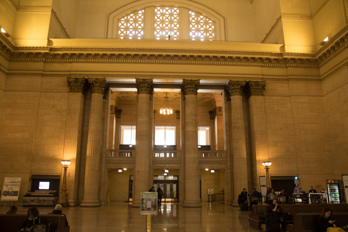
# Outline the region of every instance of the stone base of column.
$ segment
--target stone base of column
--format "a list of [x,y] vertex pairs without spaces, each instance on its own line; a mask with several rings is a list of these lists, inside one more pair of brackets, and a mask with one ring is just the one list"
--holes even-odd
[[183,206],[183,207],[192,208],[197,208],[201,207],[201,202],[199,201],[184,201]]
[[81,201],[83,202],[79,205],[82,207],[97,207],[101,206],[101,203],[98,201],[89,201],[91,202]]
[[76,201],[68,201],[68,205],[74,207],[74,206],[78,206],[78,202]]

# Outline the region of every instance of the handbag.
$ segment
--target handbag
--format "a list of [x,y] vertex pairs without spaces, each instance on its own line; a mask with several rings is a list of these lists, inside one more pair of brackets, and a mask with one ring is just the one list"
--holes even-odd
[[40,223],[41,222],[41,218],[39,218],[39,223],[40,224],[35,224],[35,220],[33,221],[34,225],[31,227],[30,232],[46,232],[46,225]]

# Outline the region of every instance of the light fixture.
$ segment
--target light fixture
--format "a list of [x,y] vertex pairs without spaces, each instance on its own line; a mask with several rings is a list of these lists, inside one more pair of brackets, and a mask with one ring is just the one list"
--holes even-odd
[[1,34],[2,32],[5,36],[10,37],[10,34],[6,32],[6,31],[2,26],[0,30],[1,32]]
[[205,168],[205,171],[209,171],[209,169],[207,168]]
[[162,175],[167,176],[168,174],[166,172]]
[[127,171],[127,168],[123,168],[124,171]]
[[67,166],[69,166],[71,162],[70,160],[62,160],[61,163],[64,167]]
[[215,173],[215,170],[213,169],[212,168],[210,172],[212,173]]
[[266,161],[262,163],[263,165],[264,166],[266,167],[264,168],[269,168],[272,164],[272,162],[270,161]]
[[169,115],[173,114],[173,110],[169,105],[168,101],[167,92],[164,100],[164,104],[163,107],[160,108],[160,114],[165,115]]
[[167,169],[165,169],[164,172],[167,173],[170,171]]
[[120,173],[122,173],[122,168],[119,168],[118,171]]
[[322,42],[321,40],[320,45],[322,45],[322,46],[326,44],[329,40],[329,37],[326,37]]
[[1,33],[6,33],[5,29],[1,27]]

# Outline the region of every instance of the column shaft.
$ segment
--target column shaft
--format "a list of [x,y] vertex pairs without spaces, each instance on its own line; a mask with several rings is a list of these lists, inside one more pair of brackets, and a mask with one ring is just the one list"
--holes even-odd
[[200,172],[199,168],[198,143],[198,127],[197,104],[197,92],[199,81],[188,80],[184,80],[183,85],[183,89],[185,96],[185,114],[184,118],[185,122],[184,135],[185,142],[184,147],[184,152],[185,188],[185,193],[183,207],[201,207],[200,192]]
[[140,198],[141,192],[145,192],[149,190],[151,186],[152,179],[150,175],[150,170],[152,158],[151,152],[152,148],[151,146],[152,142],[152,117],[153,113],[151,113],[153,107],[151,106],[152,102],[152,80],[143,80],[137,79],[138,93],[137,111],[136,134],[136,149],[134,177],[134,186],[133,203],[133,207],[140,207]]
[[84,188],[84,194],[81,206],[100,206],[99,192],[100,184],[100,159],[102,156],[102,147],[104,135],[103,132],[104,119],[103,116],[103,95],[105,87],[105,79],[88,79],[88,81],[91,85],[92,89],[92,94],[90,115],[88,135],[87,149],[86,160],[85,179]]
[[245,82],[234,81],[230,81],[231,107],[231,137],[230,135],[231,143],[232,160],[233,174],[233,189],[234,187],[233,204],[235,205],[237,204],[238,196],[242,189],[248,187],[247,167],[246,152],[245,131],[243,109],[242,92]]

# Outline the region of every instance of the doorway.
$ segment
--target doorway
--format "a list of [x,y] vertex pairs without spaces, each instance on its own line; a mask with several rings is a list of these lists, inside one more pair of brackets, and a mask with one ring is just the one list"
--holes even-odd
[[159,176],[154,176],[154,185],[156,192],[158,187],[160,187],[161,188],[163,192],[163,196],[162,201],[165,202],[179,201],[179,187],[178,189],[179,183],[179,176],[171,176],[157,175]]

